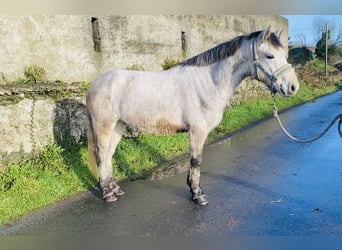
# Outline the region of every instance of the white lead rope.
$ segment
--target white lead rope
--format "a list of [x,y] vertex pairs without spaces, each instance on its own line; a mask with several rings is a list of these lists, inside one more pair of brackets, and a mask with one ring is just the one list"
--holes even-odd
[[274,94],[273,96],[273,102],[274,100],[273,106],[273,110],[274,116],[278,124],[281,129],[285,134],[287,136],[294,141],[301,143],[308,143],[313,142],[319,139],[323,136],[324,136],[337,120],[339,120],[338,127],[338,132],[341,138],[342,138],[342,114],[340,114],[334,117],[334,118],[322,133],[321,132],[318,136],[308,139],[300,139],[290,134],[286,129],[280,119],[276,105],[275,98]]

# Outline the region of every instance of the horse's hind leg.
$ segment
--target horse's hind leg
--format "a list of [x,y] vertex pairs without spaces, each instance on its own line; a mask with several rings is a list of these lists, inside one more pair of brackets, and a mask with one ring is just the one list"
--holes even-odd
[[200,165],[202,161],[202,154],[204,142],[206,138],[207,134],[202,129],[194,128],[190,130],[189,136],[190,150],[190,154],[191,158],[189,171],[187,177],[187,183],[190,188],[192,195],[193,200],[200,205],[207,205],[208,201],[205,196],[200,186]]
[[103,199],[107,202],[113,202],[117,200],[116,196],[124,194],[123,192],[113,179],[112,156],[114,152],[116,147],[119,142],[122,135],[122,131],[121,124],[109,119],[102,123],[97,123],[97,126],[94,126],[95,134],[96,138],[95,153],[96,160],[99,172],[99,186],[103,193]]
[[[112,157],[115,152],[117,146],[123,134],[126,129],[126,127],[122,122],[118,121],[113,131],[110,143],[108,156],[107,163],[111,168],[112,170]],[[111,181],[109,184],[109,189],[113,192],[115,196],[121,196],[125,193],[124,192],[120,187],[114,180],[113,177]]]

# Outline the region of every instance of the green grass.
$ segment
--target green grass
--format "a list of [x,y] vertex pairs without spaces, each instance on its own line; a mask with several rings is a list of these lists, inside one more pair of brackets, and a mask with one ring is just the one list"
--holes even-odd
[[[71,151],[68,152],[57,145],[49,145],[41,152],[26,159],[22,159],[18,164],[9,163],[7,167],[0,170],[0,224],[4,224],[10,220],[15,219],[35,209],[54,202],[58,200],[89,188],[93,185],[94,181],[89,172],[85,171],[86,165],[80,164],[78,160],[70,160],[76,155]],[[82,179],[79,175],[83,175]]]
[[[43,206],[47,205],[93,187],[96,183],[87,168],[87,150],[85,146],[73,145],[65,150],[56,145],[49,145],[40,153],[24,158],[18,163],[9,163],[7,167],[0,170],[0,224],[5,224]],[[160,163],[167,160],[176,155],[187,152],[188,148],[187,134],[176,134],[169,136],[140,135],[136,138],[121,140],[114,156],[114,174],[117,179],[122,180],[127,179],[132,180],[145,177]],[[224,112],[223,120],[219,126],[210,133],[207,142],[237,130],[251,123],[271,115],[272,111],[272,98],[246,100],[242,105],[232,107]],[[313,89],[301,82],[301,89],[296,96],[288,98],[277,97],[278,108],[281,110],[313,99],[330,92],[336,91],[339,85],[327,87],[323,89]]]
[[[321,60],[315,59],[316,60],[309,61],[306,66],[307,69],[312,71],[315,72],[321,73],[323,76],[325,71],[325,64]],[[328,72],[332,72],[336,71],[336,68],[333,66],[328,64],[327,66],[327,70]]]

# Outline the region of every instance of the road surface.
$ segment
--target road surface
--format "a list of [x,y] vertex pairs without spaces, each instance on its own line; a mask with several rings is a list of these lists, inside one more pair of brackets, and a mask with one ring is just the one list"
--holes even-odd
[[[280,131],[274,119],[268,119],[237,133],[223,141],[205,147],[202,167],[201,184],[210,204],[203,208],[190,201],[190,193],[185,183],[186,173],[178,174],[172,177],[156,181],[145,180],[122,183],[122,187],[127,193],[115,203],[105,204],[96,192],[86,192],[66,200],[39,210],[24,218],[0,229],[0,235],[89,235],[186,236],[201,235],[218,236],[298,236],[333,235],[342,236],[342,140],[336,132],[336,125],[319,141],[308,144],[300,144],[290,140]],[[316,135],[327,125],[334,116],[342,112],[342,90],[280,114],[285,126],[296,135],[304,138]]]

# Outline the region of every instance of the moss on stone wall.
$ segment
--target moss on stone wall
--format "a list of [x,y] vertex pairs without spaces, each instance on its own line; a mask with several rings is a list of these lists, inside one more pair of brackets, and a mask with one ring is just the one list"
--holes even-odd
[[76,82],[69,84],[57,81],[57,82],[40,83],[30,84],[14,84],[0,85],[0,105],[9,105],[17,103],[25,98],[33,98],[31,99],[40,98],[52,98],[57,101],[61,99],[66,98],[72,95],[82,96],[86,91],[89,84],[84,82]]

